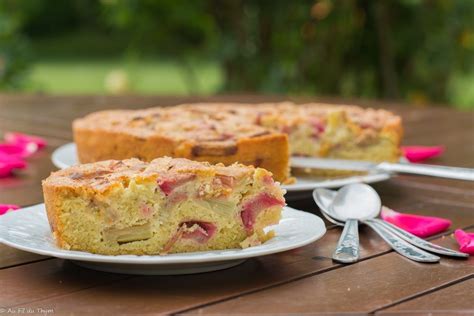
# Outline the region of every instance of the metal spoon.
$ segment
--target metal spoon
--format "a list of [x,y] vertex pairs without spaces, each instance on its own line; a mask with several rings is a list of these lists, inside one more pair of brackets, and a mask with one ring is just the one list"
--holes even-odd
[[[359,219],[373,229],[396,251],[402,255],[412,260],[422,262],[436,262],[440,260],[440,258],[413,246],[399,237],[377,222],[365,217],[366,212],[357,219]],[[323,216],[331,222],[337,225],[344,225],[344,220],[334,213],[334,209],[331,205],[338,195],[336,192],[324,189],[315,189],[313,192],[313,197],[315,201],[320,208]],[[366,198],[368,202],[376,205],[377,198],[373,197],[379,195],[370,186],[363,184],[357,184],[359,187],[350,190],[351,196],[355,194],[370,195],[370,197],[363,198],[359,197],[356,198],[359,203],[363,203]],[[350,204],[357,201],[351,199],[351,197],[347,196],[343,200]],[[380,206],[378,210],[379,211],[371,213],[372,219],[376,217],[380,210]],[[371,188],[369,189],[360,187],[360,186],[365,186]],[[338,209],[342,210],[341,206],[338,206]]]
[[332,257],[335,261],[346,263],[355,262],[359,260],[358,220],[363,220],[372,218],[377,216],[380,211],[381,203],[379,196],[367,191],[373,191],[372,187],[359,184],[352,184],[343,187],[339,190],[329,206],[329,210],[332,216],[337,220],[345,223],[344,228],[335,251]]
[[[411,244],[428,251],[443,255],[464,258],[469,258],[468,254],[460,252],[434,244],[418,237],[390,223],[384,221],[378,218],[374,218],[364,221],[364,223],[370,222],[381,225],[392,233]],[[318,189],[313,192],[313,197],[321,210],[328,207],[336,195],[336,191],[324,189]],[[336,221],[327,215],[328,211],[322,211],[323,216],[329,221],[337,225],[342,225],[344,224]],[[387,208],[386,206],[382,206],[382,208]]]

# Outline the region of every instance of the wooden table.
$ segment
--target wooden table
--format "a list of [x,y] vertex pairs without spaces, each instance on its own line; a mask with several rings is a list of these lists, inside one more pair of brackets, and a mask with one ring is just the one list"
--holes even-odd
[[[300,249],[250,260],[234,268],[210,273],[181,276],[137,276],[103,273],[81,268],[68,261],[31,254],[0,245],[0,303],[3,313],[84,314],[146,313],[221,314],[288,314],[341,312],[388,314],[438,312],[447,314],[460,313],[474,314],[474,258],[463,260],[443,258],[439,264],[421,264],[410,261],[391,251],[387,245],[369,229],[361,226],[361,262],[350,265],[337,264],[330,259],[341,230],[328,224],[328,232],[321,240]],[[50,154],[58,146],[71,141],[71,120],[92,111],[108,108],[138,108],[156,105],[167,105],[196,101],[241,101],[256,102],[282,99],[281,97],[225,96],[207,98],[147,97],[62,97],[0,95],[0,135],[11,130],[44,136],[51,144],[43,151],[30,158],[30,168],[15,177],[0,179],[0,203],[11,203],[25,206],[42,202],[40,181],[55,169],[50,160]],[[452,229],[429,239],[434,242],[457,250],[457,245],[452,235],[454,229],[461,228],[474,232],[474,183],[410,176],[398,176],[374,186],[381,195],[384,204],[399,211],[446,217],[453,221]],[[447,145],[447,152],[434,163],[474,167],[474,116],[472,112],[460,112],[444,108],[416,108],[395,104],[386,105],[403,116],[406,129],[405,144]],[[293,207],[320,214],[313,202],[309,199],[290,203]]]

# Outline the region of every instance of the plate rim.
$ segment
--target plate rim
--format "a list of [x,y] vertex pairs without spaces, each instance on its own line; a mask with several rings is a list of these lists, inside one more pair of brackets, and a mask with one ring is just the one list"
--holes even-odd
[[70,167],[70,166],[63,162],[63,160],[59,157],[65,152],[72,151],[77,152],[76,149],[76,145],[73,141],[68,143],[64,144],[56,148],[51,155],[51,159],[53,163],[57,168],[64,169]]
[[[165,255],[103,255],[71,250],[57,248],[57,250],[44,250],[15,243],[3,238],[2,234],[0,234],[0,243],[16,249],[47,256],[63,259],[116,264],[160,265],[175,264],[186,264],[210,262],[216,262],[232,260],[246,259],[278,253],[302,247],[311,243],[321,238],[326,234],[327,230],[323,220],[315,214],[285,206],[286,212],[295,212],[300,215],[306,216],[314,220],[314,233],[310,238],[306,238],[300,242],[273,249],[259,249],[260,246],[251,247],[244,249],[230,249],[232,253],[217,254],[206,257],[197,256],[193,257],[177,257],[189,255],[186,253],[181,253]],[[44,202],[35,205],[12,211],[0,216],[0,229],[7,229],[3,222],[19,212],[31,211],[36,208],[41,207],[45,208]],[[227,251],[225,250],[213,250],[212,251],[192,252],[196,254],[202,253],[204,255],[217,251]]]
[[[337,188],[347,184],[364,182],[362,183],[374,183],[389,180],[393,174],[380,172],[360,176],[352,176],[329,180],[316,181],[308,183],[293,184],[287,185],[282,185],[282,188],[286,190],[288,193],[292,193],[310,191],[319,188]],[[55,166],[61,169],[71,167],[62,161],[61,156],[65,152],[72,151],[76,152],[76,146],[74,142],[70,142],[60,146],[54,150],[51,156],[52,161]]]

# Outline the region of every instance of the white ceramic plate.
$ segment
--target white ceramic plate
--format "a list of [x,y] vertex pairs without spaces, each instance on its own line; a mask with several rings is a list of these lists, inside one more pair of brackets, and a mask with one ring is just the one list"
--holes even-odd
[[[288,193],[285,199],[290,200],[308,196],[307,191],[313,190],[316,188],[338,188],[348,184],[361,182],[368,183],[373,183],[383,181],[389,179],[391,175],[388,173],[379,172],[375,173],[371,173],[361,176],[350,176],[332,179],[303,178],[297,177],[297,180],[295,184],[287,185],[283,185],[283,188],[287,190]],[[76,151],[76,147],[74,143],[68,143],[56,149],[52,155],[52,160],[55,166],[61,169],[69,167],[78,163]]]
[[282,214],[282,219],[279,224],[269,228],[275,230],[276,236],[267,242],[261,245],[244,249],[235,249],[174,254],[163,256],[158,255],[148,256],[124,255],[115,256],[99,255],[85,252],[60,249],[55,244],[50,229],[45,210],[44,204],[40,204],[15,211],[11,211],[0,217],[0,242],[18,249],[43,255],[72,260],[80,265],[102,271],[132,274],[185,274],[212,271],[231,267],[242,262],[246,259],[285,251],[306,245],[322,237],[327,232],[323,222],[317,215],[285,207]]

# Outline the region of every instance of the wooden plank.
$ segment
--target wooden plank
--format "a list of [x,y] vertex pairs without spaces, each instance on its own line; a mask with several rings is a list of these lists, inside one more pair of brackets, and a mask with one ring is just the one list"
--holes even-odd
[[474,182],[468,181],[452,180],[439,178],[407,175],[399,175],[392,177],[390,182],[385,182],[375,185],[389,194],[393,194],[395,192],[410,192],[414,189],[418,190],[426,196],[430,198],[436,193],[442,191],[443,195],[442,198],[448,198],[459,195],[470,196],[474,196]]
[[46,260],[48,257],[43,256],[23,251],[12,248],[2,244],[0,244],[0,269],[2,269],[26,263],[39,261],[42,260]]
[[[250,298],[258,294],[258,290],[270,288],[268,291],[279,284],[291,284],[331,273],[333,279],[349,266],[334,265],[330,258],[340,231],[332,229],[324,238],[311,245],[298,249],[280,254],[254,259],[232,269],[203,274],[183,276],[160,276],[138,277],[131,278],[103,286],[99,286],[82,291],[49,298],[29,304],[22,304],[22,306],[34,309],[43,306],[49,306],[59,313],[71,312],[80,314],[92,309],[98,313],[167,313],[221,301],[240,296],[246,293]],[[367,277],[372,274],[367,273],[363,264],[367,262],[378,261],[373,266],[375,277],[382,272],[387,262],[397,266],[399,270],[412,269],[411,264],[424,266],[410,262],[404,262],[404,258],[394,255],[394,259],[381,260],[386,263],[379,266],[379,258],[387,257],[387,246],[376,236],[365,227],[361,230],[362,256],[366,260],[354,266],[363,265],[357,272],[349,272],[345,274],[349,277],[354,273]],[[444,267],[458,263],[447,263],[443,261],[441,272],[447,278],[448,273]],[[461,266],[455,266],[462,276],[468,268]],[[287,300],[286,296],[282,295],[274,296],[283,302]],[[272,313],[272,310],[263,309],[268,313]],[[415,270],[411,276],[418,276]],[[432,269],[436,265],[427,265]],[[87,302],[87,304],[78,304],[78,302]],[[440,269],[432,271],[437,274]],[[287,312],[284,308],[279,312]],[[217,312],[224,313],[224,309]]]
[[0,297],[0,307],[19,306],[24,307],[23,304],[53,296],[57,296],[62,294],[66,291],[71,292],[83,290],[94,286],[100,284],[108,283],[128,277],[123,275],[99,272],[81,268],[71,263],[56,259],[52,259],[0,270],[0,277],[2,289],[2,294]]
[[50,123],[46,122],[38,122],[32,119],[24,121],[0,118],[0,135],[8,131],[14,131],[44,137],[48,139],[50,145],[55,146],[67,142],[64,140],[71,141],[72,137],[71,125],[67,123],[67,126],[56,126]]
[[[395,303],[404,301],[425,292],[467,279],[474,274],[474,257],[465,260],[444,258],[437,264],[424,264],[411,261],[395,253],[391,253],[341,268],[264,290],[188,311],[188,314],[223,314],[231,312],[235,314],[282,313],[289,314],[342,313],[346,312],[357,313],[369,313]],[[436,239],[436,243],[455,247],[452,237]]]
[[[35,308],[46,306],[53,308],[58,314],[69,313],[75,313],[80,314],[92,310],[97,313],[159,313],[192,307],[248,292],[333,269],[341,266],[330,259],[335,244],[339,236],[340,230],[330,230],[325,238],[305,247],[280,254],[253,259],[231,269],[202,274],[179,276],[148,276],[127,278],[113,283],[92,287],[82,291],[74,290],[79,286],[74,282],[70,282],[70,288],[62,287],[62,291],[53,295],[47,295],[31,303],[26,302],[39,291],[40,283],[22,283],[14,282],[15,278],[10,276],[10,270],[16,272],[17,267],[0,271],[0,280],[12,280],[7,283],[1,282],[9,287],[13,287],[17,300],[22,307]],[[370,238],[363,238],[361,246],[361,253],[364,259],[388,251],[387,245],[370,231],[364,228],[363,234]],[[48,260],[47,264],[53,272],[49,282],[53,283],[64,277],[63,267],[57,266],[58,260]],[[30,264],[21,268],[33,271],[37,269],[37,264]]]
[[[246,294],[244,298],[317,278],[356,267],[372,267],[376,269],[398,262],[396,276],[407,272],[413,282],[427,276],[405,262],[392,253],[386,255],[388,248],[378,237],[366,229],[361,231],[362,253],[366,260],[359,264],[342,268],[329,259],[341,229],[332,229],[325,238],[312,245],[286,253],[251,260],[236,268],[208,274],[176,277],[132,277],[99,273],[76,267],[69,263],[56,259],[18,266],[36,259],[28,254],[5,247],[0,249],[0,266],[6,267],[0,273],[2,288],[13,288],[14,297],[6,295],[0,299],[0,306],[23,305],[42,307],[50,305],[60,308],[54,312],[119,312],[176,311],[226,300]],[[167,105],[199,101],[261,102],[282,100],[282,97],[250,96],[186,97],[92,97],[13,96],[0,95],[0,133],[11,129],[51,137],[54,147],[71,138],[70,124],[73,118],[98,110],[109,108],[140,108],[157,105]],[[400,176],[389,181],[375,185],[385,204],[397,210],[414,213],[447,217],[453,220],[453,228],[472,225],[473,185],[466,182],[407,176]],[[434,163],[473,167],[474,147],[470,139],[474,129],[474,113],[463,113],[443,108],[418,109],[395,105],[389,107],[404,116],[407,144],[447,144],[449,150]],[[38,157],[32,157],[32,167],[16,178],[0,179],[0,201],[24,205],[36,203],[42,200],[40,182],[53,168],[48,155],[52,147]],[[459,268],[459,262],[455,261],[449,267],[454,271],[450,277],[445,269],[450,260],[443,260],[442,264],[428,267],[441,275],[440,279],[430,280],[435,289],[459,281],[464,277],[456,278],[457,273],[462,274],[466,267]],[[390,303],[379,304],[372,311],[407,300],[429,290],[417,288],[408,284],[413,293],[402,292],[399,298],[390,297]],[[289,203],[301,209],[317,212],[313,202],[308,200]],[[367,294],[382,298],[385,288],[375,290]],[[355,101],[365,106],[381,105],[375,102]],[[281,294],[274,297],[282,304],[288,298]],[[330,291],[337,291],[330,284],[336,284],[337,278],[326,284]],[[81,274],[85,280],[70,277],[68,273]],[[388,256],[396,256],[392,261],[381,260]],[[46,288],[39,282],[47,278]],[[452,241],[452,237],[446,237],[440,241]],[[311,99],[300,98],[295,101],[310,101]],[[307,308],[311,306],[311,302],[304,302]],[[68,284],[59,283],[66,278]],[[251,293],[263,289],[268,289],[261,292]],[[63,284],[55,287],[54,283]]]
[[405,315],[409,314],[413,315],[428,314],[434,314],[438,315],[442,314],[449,315],[461,314],[468,315],[474,315],[474,298],[473,294],[474,284],[474,277],[469,279],[449,286],[429,294],[421,296],[386,309],[377,312],[376,315]]

